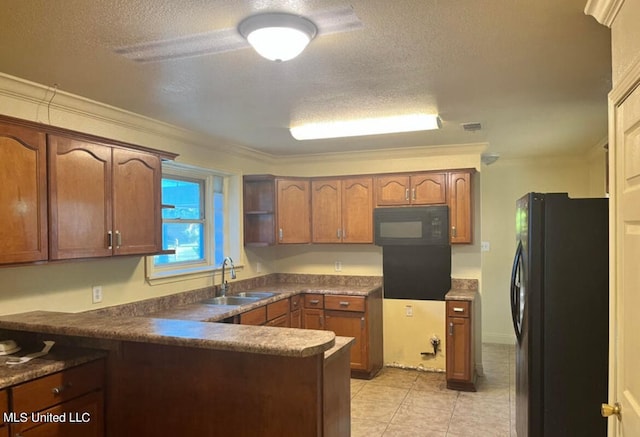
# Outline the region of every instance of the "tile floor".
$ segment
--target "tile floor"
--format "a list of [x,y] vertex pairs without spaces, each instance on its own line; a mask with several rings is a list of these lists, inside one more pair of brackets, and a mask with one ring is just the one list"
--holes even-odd
[[515,371],[514,365],[515,351],[513,346],[494,344],[483,344],[483,358],[484,376],[479,378],[476,392],[460,392],[447,389],[444,374],[394,368],[385,368],[371,381],[351,379],[351,437],[399,436],[404,437],[461,437],[466,436],[481,437],[515,437],[514,411],[515,391],[514,387]]

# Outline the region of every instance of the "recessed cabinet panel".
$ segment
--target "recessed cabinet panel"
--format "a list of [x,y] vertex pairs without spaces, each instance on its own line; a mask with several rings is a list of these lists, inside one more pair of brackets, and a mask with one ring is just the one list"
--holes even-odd
[[113,176],[114,254],[122,255],[127,254],[144,254],[158,252],[161,248],[161,201],[159,188],[161,183],[161,168],[160,159],[156,156],[140,152],[118,149],[113,149]]
[[278,244],[297,243],[309,243],[311,239],[310,216],[310,185],[309,180],[303,179],[277,179],[277,209],[278,231]]
[[410,202],[410,177],[401,175],[392,175],[390,176],[380,176],[376,177],[376,205],[381,206],[408,205]]
[[51,250],[50,259],[63,259],[110,256],[112,252],[108,240],[108,234],[112,229],[111,198],[111,147],[79,141],[64,137],[50,136],[49,143],[50,246]]
[[472,217],[471,210],[472,206],[471,201],[471,172],[455,172],[449,174],[449,197],[448,202],[450,210],[450,240],[452,244],[461,243],[472,243]]
[[342,180],[342,242],[347,243],[373,243],[373,179],[369,177],[362,178],[351,178]]
[[424,174],[411,176],[411,190],[410,195],[412,204],[417,205],[445,204],[447,199],[446,196],[446,173],[428,173]]
[[311,184],[312,200],[312,242],[317,243],[338,243],[342,241],[342,198],[341,181],[337,180],[313,180]]
[[46,260],[48,256],[47,233],[46,156],[45,134],[25,127],[0,124],[0,264],[5,264]]

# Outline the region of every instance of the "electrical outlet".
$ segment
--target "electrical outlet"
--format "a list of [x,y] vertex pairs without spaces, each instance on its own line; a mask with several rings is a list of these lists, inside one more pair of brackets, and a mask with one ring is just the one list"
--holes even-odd
[[490,251],[490,243],[487,241],[482,241],[481,244],[481,250],[482,252],[486,252]]
[[262,271],[262,266],[261,262],[257,262],[256,265],[256,273],[261,273]]
[[335,264],[335,271],[339,272],[342,271],[342,262],[340,261],[336,261]]
[[103,292],[102,287],[101,285],[97,285],[92,287],[92,300],[93,304],[102,302],[103,296]]
[[406,305],[405,308],[405,315],[408,317],[412,317],[413,315],[413,307],[410,305]]

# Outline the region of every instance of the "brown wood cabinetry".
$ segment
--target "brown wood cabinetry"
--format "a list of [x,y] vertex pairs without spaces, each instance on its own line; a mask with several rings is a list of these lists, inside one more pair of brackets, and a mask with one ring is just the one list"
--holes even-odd
[[471,301],[462,301],[450,300],[446,302],[446,330],[447,334],[446,345],[446,371],[447,387],[456,390],[475,391],[476,374],[475,369],[474,346],[474,335],[472,310],[473,306]]
[[303,324],[303,328],[308,329],[324,330],[324,296],[321,294],[304,294]]
[[161,167],[159,157],[142,152],[113,148],[107,145],[84,141],[62,136],[50,135],[49,139],[50,253],[51,259],[62,259],[155,253],[161,250],[160,194]]
[[0,236],[0,264],[8,264],[50,260],[158,253],[161,249],[161,159],[173,159],[176,155],[54,127],[0,115]]
[[26,127],[0,123],[0,264],[20,263],[46,260],[48,256],[47,223],[46,162],[46,148],[45,133]]
[[450,223],[450,240],[452,244],[461,243],[472,243],[472,201],[471,180],[472,172],[468,170],[467,171],[451,172],[448,176],[448,199]]
[[301,243],[309,243],[311,239],[310,208],[310,183],[308,179],[288,179],[278,178],[276,182],[277,210],[277,220],[278,244]]
[[0,437],[4,437],[9,435],[8,424],[4,423],[5,414],[9,412],[8,394],[6,390],[0,390]]
[[270,175],[247,175],[243,177],[243,201],[244,223],[244,242],[245,246],[263,246],[275,244],[276,240],[275,223],[276,225],[275,192],[275,177]]
[[303,328],[302,315],[302,301],[300,295],[295,295],[290,298],[290,328]]
[[382,349],[382,301],[381,294],[375,293],[368,296],[326,295],[324,302],[324,311],[325,329],[333,331],[336,335],[356,338],[352,346],[350,362],[353,376],[363,376],[370,379],[379,371],[383,364]]
[[421,173],[419,174],[385,175],[376,177],[376,206],[383,206],[445,204],[447,199],[446,196],[446,186],[447,182],[446,173]]
[[240,324],[251,325],[263,325],[267,321],[266,314],[266,305],[258,308],[239,314],[239,320]]
[[331,179],[315,179],[311,181],[312,204],[312,242],[317,243],[373,243],[373,235],[372,213],[373,209],[373,179],[369,177],[353,177],[355,178]]
[[[16,414],[24,413],[28,414],[28,420],[14,423],[10,425],[12,434],[16,436],[81,437],[99,437],[104,435],[104,404],[103,397],[104,375],[104,362],[100,360],[69,369],[11,387],[11,401],[10,410]],[[32,413],[43,415],[64,415],[65,422],[34,421]]]

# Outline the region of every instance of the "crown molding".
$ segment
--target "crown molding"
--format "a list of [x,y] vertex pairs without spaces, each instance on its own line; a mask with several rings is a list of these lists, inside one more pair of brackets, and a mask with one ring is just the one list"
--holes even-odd
[[625,0],[588,0],[584,11],[586,15],[591,15],[600,23],[610,28]]

